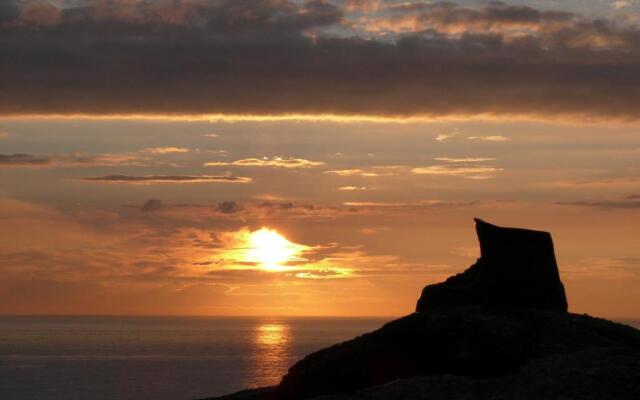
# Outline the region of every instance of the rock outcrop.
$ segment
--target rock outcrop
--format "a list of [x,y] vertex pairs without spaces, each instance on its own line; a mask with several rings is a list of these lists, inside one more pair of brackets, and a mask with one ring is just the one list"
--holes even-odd
[[462,273],[449,278],[444,282],[424,287],[415,311],[424,312],[436,307],[470,305],[489,305],[517,307],[530,307],[562,311],[567,311],[567,302],[563,285],[558,272],[551,235],[547,232],[524,229],[499,227],[475,218],[477,235],[480,243],[481,256],[474,265]]
[[291,367],[278,386],[245,391],[219,398],[219,400],[372,400],[395,399],[401,400],[478,399],[604,399],[635,400],[640,392],[640,330],[602,319],[568,313],[564,290],[558,274],[551,238],[548,233],[512,228],[500,228],[476,219],[476,226],[481,247],[481,259],[466,272],[443,283],[426,287],[418,304],[418,312],[388,323],[378,330],[313,353]]

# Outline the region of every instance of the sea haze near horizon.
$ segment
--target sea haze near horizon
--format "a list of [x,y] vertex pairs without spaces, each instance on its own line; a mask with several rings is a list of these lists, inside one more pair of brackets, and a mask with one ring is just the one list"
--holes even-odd
[[380,327],[391,318],[286,318],[272,317],[258,318],[236,317],[133,317],[72,316],[68,317],[22,316],[0,317],[0,399],[5,400],[75,400],[129,400],[142,399],[167,400],[192,399],[220,395],[246,388],[277,384],[282,376],[293,363],[307,354]]
[[[277,384],[281,377],[294,362],[314,351],[376,329],[392,318],[307,318],[267,317],[263,318],[233,317],[36,317],[0,317],[0,385],[3,400],[57,399],[126,400],[142,399],[167,400],[192,399],[221,395],[246,388]],[[640,320],[624,320],[620,321],[640,329]]]

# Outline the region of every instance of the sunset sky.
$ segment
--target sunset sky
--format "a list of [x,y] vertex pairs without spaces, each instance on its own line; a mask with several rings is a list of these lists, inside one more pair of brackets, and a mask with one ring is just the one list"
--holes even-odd
[[561,276],[567,289],[570,311],[610,317],[640,318],[640,1],[573,0],[565,1],[458,2],[337,0],[328,1],[188,0],[0,0],[0,314],[311,315],[402,315],[412,312],[422,287],[464,270],[479,256],[473,216],[501,225],[547,230],[553,234]]

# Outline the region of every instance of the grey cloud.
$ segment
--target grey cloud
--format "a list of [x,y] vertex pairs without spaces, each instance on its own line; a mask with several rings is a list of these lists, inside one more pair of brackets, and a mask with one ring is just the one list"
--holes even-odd
[[[341,205],[329,205],[306,203],[282,202],[247,202],[225,201],[213,204],[181,204],[161,203],[160,207],[154,209],[159,217],[200,222],[221,219],[242,221],[275,219],[280,221],[285,220],[330,220],[354,216],[387,214],[396,215],[407,213],[412,214],[445,208],[458,207],[462,208],[478,205],[480,202],[460,202],[436,200],[425,200],[425,201],[405,203],[379,202],[362,201],[354,202],[346,202]],[[124,207],[146,210],[148,203],[152,208],[157,206],[156,201],[149,200],[142,207],[129,205]]]
[[528,6],[508,5],[501,2],[491,2],[485,6],[480,8],[461,6],[451,2],[441,2],[437,3],[402,3],[398,5],[392,5],[386,10],[396,14],[402,14],[417,15],[422,23],[429,23],[441,26],[453,25],[458,26],[478,26],[486,29],[495,26],[537,26],[543,24],[568,22],[575,19],[575,15],[567,12],[549,11],[541,11]]
[[0,3],[0,24],[12,21],[20,15],[20,10],[15,0],[2,0]]
[[239,212],[241,209],[240,205],[234,201],[224,201],[217,204],[217,210],[224,214],[231,214]]
[[106,176],[92,177],[84,178],[83,181],[110,183],[138,183],[142,184],[163,183],[251,183],[252,179],[247,177],[225,176],[217,176],[199,175],[195,176],[183,175],[150,175],[142,176],[120,175],[108,175]]
[[47,156],[40,156],[28,154],[22,154],[19,153],[15,154],[0,154],[0,167],[3,166],[45,166],[51,164],[52,162],[51,158]]
[[158,199],[151,199],[144,203],[144,204],[141,209],[144,211],[155,211],[161,209],[163,205],[162,201]]
[[295,204],[292,202],[275,202],[263,201],[265,202],[257,203],[257,207],[265,209],[289,210],[291,210],[296,208],[300,208],[309,210],[313,210],[317,208],[317,206],[312,204]]
[[336,218],[342,216],[355,214],[360,211],[349,207],[318,205],[309,203],[275,202],[268,201],[254,202],[223,201],[213,204],[195,204],[165,203],[159,200],[152,199],[141,205],[124,205],[125,208],[135,209],[145,211],[157,211],[159,215],[171,218],[183,218],[200,221],[204,218],[220,218],[236,220],[261,219],[275,218],[280,219],[301,219],[322,220]]
[[72,154],[35,155],[31,154],[17,153],[15,154],[0,154],[0,167],[48,167],[52,168],[57,167],[96,167],[100,166],[104,167],[109,166],[146,166],[151,164],[151,158],[138,155],[134,153],[84,155]]
[[341,20],[342,12],[335,6],[322,0],[307,0],[300,3],[284,0],[164,0],[155,1],[135,0],[123,2],[114,2],[110,0],[82,0],[59,9],[45,0],[27,2],[22,8],[22,13],[14,19],[33,28],[51,25],[52,14],[56,14],[56,25],[66,25],[72,28],[80,27],[95,32],[105,28],[113,28],[117,25],[128,32],[137,31],[144,32],[149,28],[168,26],[176,28],[183,27],[195,28],[214,33],[235,36],[254,35],[268,32],[283,35],[335,23]]
[[[586,201],[564,202],[558,202],[555,204],[563,205],[585,207],[590,207],[602,209],[640,209],[640,201],[635,201],[631,200],[627,201],[622,200],[618,201]],[[634,199],[631,196],[630,199]]]
[[[284,0],[228,0],[222,1],[128,2],[88,1],[81,7],[67,7],[54,16],[53,11],[24,13],[11,22],[0,25],[0,45],[4,52],[0,64],[0,114],[208,114],[288,114],[295,113],[392,116],[471,114],[586,115],[595,117],[638,118],[640,99],[640,33],[635,26],[621,26],[607,20],[589,20],[573,14],[544,12],[531,8],[494,4],[477,8],[441,4],[421,12],[437,22],[421,31],[400,34],[395,41],[371,38],[331,36],[326,28],[334,28],[346,18],[344,11],[327,1],[296,2]],[[477,24],[504,24],[529,24],[532,28],[517,37],[502,31],[479,29]],[[452,36],[448,28],[455,23],[460,31]]]

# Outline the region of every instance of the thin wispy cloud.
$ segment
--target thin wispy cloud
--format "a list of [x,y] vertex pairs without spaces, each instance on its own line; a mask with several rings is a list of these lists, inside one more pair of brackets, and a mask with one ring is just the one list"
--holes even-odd
[[266,158],[250,158],[238,160],[231,162],[224,162],[216,161],[204,163],[204,166],[210,167],[223,166],[260,167],[296,168],[307,168],[324,165],[324,162],[315,161],[299,158],[286,158],[276,157],[270,158],[264,157]]
[[338,188],[339,191],[355,191],[368,190],[368,188],[367,187],[349,186],[343,186]]
[[570,189],[609,190],[615,189],[622,190],[637,190],[640,186],[640,177],[634,176],[625,176],[627,177],[607,178],[592,178],[568,180],[552,180],[539,184],[543,187]]
[[440,161],[442,161],[450,163],[469,163],[480,162],[495,161],[496,159],[497,158],[485,157],[464,157],[460,158],[450,157],[436,157],[435,160]]
[[181,183],[250,183],[254,181],[250,178],[244,177],[229,176],[189,175],[147,175],[143,176],[121,175],[109,175],[105,176],[83,178],[82,181],[102,183],[118,183],[141,184]]
[[438,176],[455,176],[473,179],[487,179],[493,174],[503,170],[500,168],[489,166],[475,166],[471,165],[467,166],[443,165],[433,165],[422,167],[414,168],[411,170],[412,174]]
[[188,148],[180,147],[150,147],[152,148],[147,148],[142,151],[147,152],[155,154],[161,154],[182,153],[188,153],[189,149]]
[[466,202],[450,201],[431,199],[433,200],[423,200],[412,202],[397,202],[375,201],[352,201],[344,202],[343,205],[350,207],[354,207],[358,209],[382,212],[398,213],[407,212],[415,212],[421,210],[428,210],[436,208],[451,207],[466,207],[474,203],[471,202]]
[[356,176],[363,177],[376,177],[395,176],[399,174],[383,168],[378,168],[378,170],[372,169],[368,170],[360,169],[354,169],[332,170],[323,172],[327,174],[332,174],[344,177],[352,177]]
[[359,233],[370,236],[371,235],[376,235],[391,230],[391,228],[387,227],[371,227],[367,228],[362,228],[358,230]]
[[583,207],[591,207],[601,209],[640,209],[640,201],[577,201],[573,202],[558,202],[557,204],[561,205],[565,205]]
[[203,149],[197,148],[193,150],[197,153],[212,154],[214,154],[222,157],[226,157],[229,155],[229,151],[224,149]]
[[508,137],[500,135],[491,135],[487,136],[471,136],[467,138],[470,140],[476,140],[492,142],[502,142],[510,140]]
[[458,135],[458,132],[454,132],[450,133],[443,133],[437,134],[435,138],[433,139],[439,142],[444,142],[449,140],[453,138]]
[[621,281],[632,280],[637,280],[640,272],[640,258],[608,257],[594,256],[596,257],[584,257],[564,267],[563,269],[570,280],[589,279],[595,278],[600,282],[611,280],[617,280]]
[[640,209],[640,195],[632,194],[625,197],[619,198],[596,200],[565,201],[555,203],[555,204],[570,206],[587,207],[605,210],[612,210],[617,209],[621,210],[630,209]]
[[346,206],[355,207],[403,207],[408,205],[411,203],[403,203],[385,202],[363,201],[349,201],[351,202],[346,202],[342,203]]

